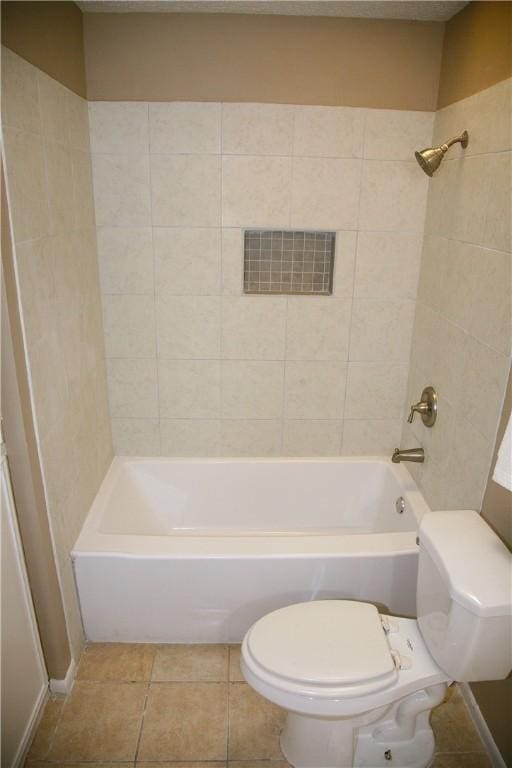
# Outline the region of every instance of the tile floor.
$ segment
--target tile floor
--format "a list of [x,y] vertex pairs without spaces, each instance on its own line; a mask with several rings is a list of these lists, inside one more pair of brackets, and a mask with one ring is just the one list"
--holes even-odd
[[[25,763],[26,768],[74,768],[86,763],[92,768],[259,768],[287,768],[279,747],[279,735],[285,713],[260,697],[244,682],[239,666],[239,647],[222,645],[167,645],[91,644],[86,647],[81,658],[73,690],[68,697],[50,697]],[[432,720],[438,751],[431,768],[490,768],[490,763],[457,689],[450,689],[447,700],[432,713]]]

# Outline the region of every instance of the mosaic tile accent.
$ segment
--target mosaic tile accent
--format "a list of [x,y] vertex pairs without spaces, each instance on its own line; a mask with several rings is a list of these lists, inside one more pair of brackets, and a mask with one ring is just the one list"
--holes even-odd
[[335,232],[325,232],[266,230],[246,230],[244,236],[244,292],[251,294],[303,294],[330,295],[332,291],[335,247]]

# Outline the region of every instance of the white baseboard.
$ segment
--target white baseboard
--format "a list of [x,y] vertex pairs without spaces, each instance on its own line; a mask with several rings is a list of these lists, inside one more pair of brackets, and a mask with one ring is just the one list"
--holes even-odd
[[52,694],[68,695],[72,689],[76,672],[76,664],[73,658],[71,661],[64,679],[50,679],[49,684],[50,690]]
[[507,768],[484,718],[468,683],[459,684],[459,686],[462,696],[467,706],[474,724],[479,733],[492,764],[493,768]]
[[33,736],[43,713],[46,702],[48,698],[48,686],[44,685],[39,694],[29,721],[27,725],[22,739],[12,763],[12,768],[20,768],[23,766],[27,752],[31,744]]

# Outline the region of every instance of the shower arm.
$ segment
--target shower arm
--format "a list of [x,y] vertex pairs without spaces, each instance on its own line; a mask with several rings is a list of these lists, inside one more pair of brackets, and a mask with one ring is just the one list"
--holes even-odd
[[460,143],[463,148],[467,148],[469,136],[466,130],[460,135],[450,140],[442,145],[441,147],[445,153],[453,144]]

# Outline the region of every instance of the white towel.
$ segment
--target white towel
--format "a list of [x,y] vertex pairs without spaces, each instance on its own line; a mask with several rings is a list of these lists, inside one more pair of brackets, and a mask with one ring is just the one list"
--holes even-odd
[[499,449],[496,463],[493,475],[493,480],[497,483],[511,491],[512,491],[512,414],[511,414]]

